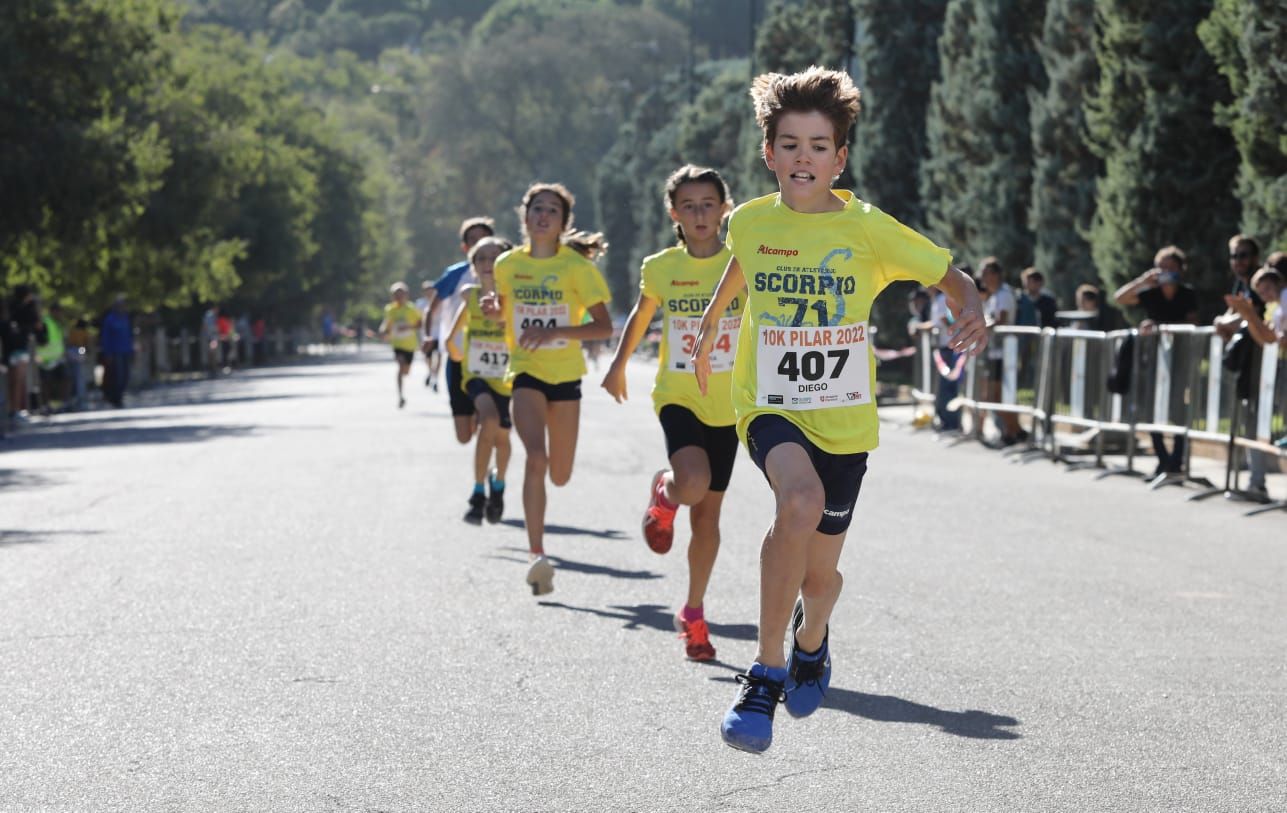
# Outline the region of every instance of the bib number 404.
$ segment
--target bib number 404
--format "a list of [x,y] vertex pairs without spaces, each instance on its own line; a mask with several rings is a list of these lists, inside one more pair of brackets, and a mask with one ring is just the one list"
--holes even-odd
[[833,349],[824,351],[787,351],[782,355],[777,368],[777,373],[793,383],[801,379],[810,382],[815,382],[826,378],[835,380],[840,377],[850,355],[850,349]]

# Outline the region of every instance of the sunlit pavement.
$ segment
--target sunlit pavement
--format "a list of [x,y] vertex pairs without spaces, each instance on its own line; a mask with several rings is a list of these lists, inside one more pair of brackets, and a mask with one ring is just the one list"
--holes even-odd
[[723,548],[706,605],[720,661],[687,663],[669,618],[685,594],[684,521],[670,555],[650,553],[637,532],[649,477],[665,460],[648,394],[651,372],[643,362],[632,369],[630,403],[618,407],[587,377],[580,443],[572,484],[550,491],[548,547],[558,566],[555,593],[536,599],[522,582],[526,564],[521,512],[522,453],[517,441],[505,522],[480,528],[464,524],[472,449],[455,443],[445,397],[427,390],[417,361],[407,410],[396,410],[393,362],[381,348],[365,354],[153,390],[138,408],[63,416],[0,444],[0,810],[909,810],[1282,810],[1287,794],[1287,523],[1282,514],[1243,519],[1244,505],[1184,502],[1182,493],[1040,463],[1018,466],[974,445],[950,446],[891,421],[871,465],[843,562],[847,585],[831,629],[835,671],[824,709],[802,721],[779,712],[773,749],[758,759],[723,746],[716,728],[754,649],[759,540],[771,517],[771,492],[743,453],[726,501]]

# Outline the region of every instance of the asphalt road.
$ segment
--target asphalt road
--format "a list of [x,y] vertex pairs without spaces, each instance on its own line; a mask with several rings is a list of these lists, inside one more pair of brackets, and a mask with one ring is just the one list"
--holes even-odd
[[725,506],[724,545],[707,602],[719,662],[687,663],[669,621],[684,591],[683,537],[665,558],[646,550],[637,529],[648,479],[665,454],[648,398],[650,371],[641,363],[631,374],[632,402],[618,407],[588,377],[577,466],[570,486],[551,492],[548,546],[559,567],[554,594],[537,599],[526,588],[517,452],[507,521],[481,528],[464,525],[471,449],[455,444],[444,398],[416,386],[404,411],[394,409],[393,363],[383,351],[157,390],[134,409],[67,416],[0,445],[0,810],[600,811],[1287,810],[1287,520],[1280,514],[1248,519],[1220,500],[1189,504],[1179,494],[1039,463],[1018,466],[974,445],[949,447],[907,429],[896,412],[884,425],[842,564],[848,582],[831,628],[835,673],[825,708],[802,722],[780,713],[773,749],[759,758],[723,746],[717,724],[736,691],[731,678],[753,655],[759,540],[771,517],[771,492],[743,453]]

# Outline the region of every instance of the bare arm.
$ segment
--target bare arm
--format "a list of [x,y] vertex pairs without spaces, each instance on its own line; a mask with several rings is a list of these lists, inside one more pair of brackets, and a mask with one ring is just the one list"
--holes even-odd
[[1139,304],[1139,295],[1146,290],[1156,287],[1161,273],[1159,269],[1153,268],[1131,281],[1120,287],[1114,294],[1114,301],[1120,306],[1132,306]]
[[467,301],[462,301],[456,312],[453,320],[451,329],[447,337],[447,344],[449,347],[455,345],[466,323],[467,319],[468,305]]
[[620,404],[628,398],[625,374],[625,369],[628,358],[632,355],[645,334],[659,304],[657,300],[647,296],[641,292],[626,322],[619,342],[608,370],[601,385]]
[[707,391],[707,381],[711,373],[709,355],[717,337],[720,316],[725,312],[732,302],[746,287],[745,277],[736,257],[731,257],[723,275],[711,299],[702,316],[701,325],[694,347],[692,361],[699,389],[704,396]]
[[1260,317],[1250,299],[1244,296],[1225,295],[1225,300],[1230,310],[1245,320],[1250,335],[1261,346],[1271,345],[1277,342],[1278,338],[1271,326]]
[[555,339],[582,340],[580,341],[607,339],[611,338],[613,328],[606,303],[601,302],[591,306],[588,310],[592,320],[589,324],[570,326],[544,327],[528,326],[517,339],[520,346],[529,350],[536,350],[543,344]]
[[967,275],[950,264],[938,286],[946,295],[955,318],[949,345],[953,350],[977,356],[982,353],[988,342],[988,335],[982,312],[982,303],[975,282]]

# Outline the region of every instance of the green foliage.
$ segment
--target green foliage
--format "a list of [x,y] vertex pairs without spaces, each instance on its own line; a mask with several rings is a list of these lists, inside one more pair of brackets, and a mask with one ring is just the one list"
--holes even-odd
[[1094,44],[1101,79],[1086,116],[1093,147],[1106,166],[1098,184],[1098,203],[1090,235],[1092,254],[1104,285],[1110,291],[1149,267],[1155,250],[1174,242],[1189,255],[1189,276],[1205,302],[1213,302],[1226,287],[1225,241],[1237,228],[1240,206],[1232,194],[1238,155],[1230,135],[1213,121],[1213,105],[1228,102],[1228,91],[1196,35],[1197,24],[1210,13],[1210,0],[1176,0],[1159,16],[1154,5],[1138,0],[1100,0]]
[[894,5],[883,0],[856,0],[855,7],[860,32],[856,44],[857,66],[854,77],[862,89],[862,111],[858,120],[850,158],[856,185],[863,197],[908,225],[921,226],[925,220],[917,182],[926,150],[925,121],[931,84],[938,76],[938,55],[936,44],[941,33],[946,0],[912,0]]
[[1085,282],[1099,282],[1087,237],[1095,210],[1095,181],[1102,169],[1102,162],[1094,155],[1086,141],[1085,100],[1098,83],[1098,69],[1093,55],[1094,0],[1048,0],[1041,41],[1038,46],[1048,84],[1044,93],[1033,92],[1030,99],[1033,158],[1033,183],[1029,223],[1035,235],[1034,265],[1042,270],[1060,302],[1071,308],[1076,287]]
[[929,234],[951,249],[956,258],[975,262],[984,255],[996,255],[1011,273],[1028,264],[1032,257],[1033,236],[1027,224],[1031,193],[1032,159],[1029,125],[1029,89],[1042,87],[1041,64],[1031,44],[1043,17],[1044,0],[948,0],[943,33],[939,40],[940,78],[933,84],[927,122],[928,156],[922,164],[921,191]]
[[1240,157],[1236,190],[1243,207],[1240,231],[1258,236],[1269,251],[1287,249],[1287,60],[1282,51],[1287,25],[1281,2],[1274,0],[1217,0],[1210,16],[1198,27],[1199,36],[1231,89],[1232,101],[1216,105],[1216,121],[1231,130]]

